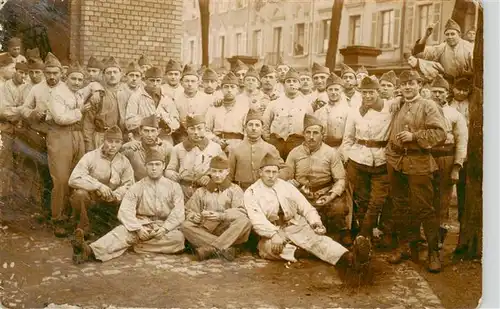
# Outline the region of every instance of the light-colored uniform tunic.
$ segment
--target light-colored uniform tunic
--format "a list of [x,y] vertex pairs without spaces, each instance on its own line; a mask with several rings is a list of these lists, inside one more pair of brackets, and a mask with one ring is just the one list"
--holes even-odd
[[319,119],[323,126],[325,134],[324,135],[324,139],[325,143],[336,149],[338,149],[343,158],[345,159],[343,150],[341,146],[345,130],[345,127],[348,115],[351,108],[349,106],[343,99],[333,104],[330,102],[315,112],[315,116]]
[[135,151],[130,148],[131,143],[135,142],[130,142],[123,145],[121,152],[127,157],[131,164],[134,172],[135,180],[138,181],[142,179],[147,176],[147,173],[145,165],[146,163],[146,156],[148,151],[155,150],[161,152],[164,156],[167,165],[170,160],[170,158],[173,147],[171,144],[158,140],[154,146],[150,146],[143,143],[141,143],[141,148]]

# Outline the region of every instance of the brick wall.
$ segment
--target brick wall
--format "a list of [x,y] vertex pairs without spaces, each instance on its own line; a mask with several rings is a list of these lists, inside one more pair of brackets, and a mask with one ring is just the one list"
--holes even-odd
[[181,59],[182,15],[183,4],[181,0],[71,0],[71,42],[70,55],[72,59],[77,59],[84,64],[92,54],[99,59],[113,55],[124,65],[132,60],[137,60],[142,52],[148,55],[154,64],[164,66],[169,58]]

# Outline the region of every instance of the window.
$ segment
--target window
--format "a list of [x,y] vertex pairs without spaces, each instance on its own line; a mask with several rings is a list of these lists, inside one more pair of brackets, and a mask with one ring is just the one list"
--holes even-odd
[[349,21],[349,45],[360,45],[361,43],[361,16],[359,15],[353,15],[355,16],[350,16]]
[[243,37],[242,33],[237,33],[235,37],[235,51],[234,49],[235,55],[242,55],[243,53],[243,47],[244,49],[243,42]]
[[428,25],[431,24],[432,20],[432,6],[433,5],[430,4],[426,5],[422,5],[418,7],[418,37],[421,38],[424,36]]
[[305,23],[295,24],[294,38],[293,47],[293,55],[296,56],[300,56],[304,55],[305,39]]
[[225,57],[225,36],[220,36],[219,39],[219,54],[220,58],[224,59]]
[[252,56],[259,57],[261,56],[262,50],[262,31],[260,30],[256,30],[253,32],[252,43]]
[[383,48],[388,48],[393,47],[394,39],[394,12],[395,11],[391,10],[389,11],[385,11],[381,12],[381,36],[380,47]]
[[321,34],[320,42],[320,47],[319,49],[320,53],[327,53],[330,35],[331,19],[321,20],[321,30],[320,28]]
[[189,58],[189,63],[193,64],[195,60],[195,42],[194,40],[190,40],[189,43],[189,53],[188,60]]
[[236,0],[235,3],[236,9],[240,9],[246,6],[246,1],[244,0]]
[[281,40],[282,42],[282,28],[280,27],[276,27],[275,29],[274,27],[273,38],[273,52],[277,54],[280,54],[282,51]]

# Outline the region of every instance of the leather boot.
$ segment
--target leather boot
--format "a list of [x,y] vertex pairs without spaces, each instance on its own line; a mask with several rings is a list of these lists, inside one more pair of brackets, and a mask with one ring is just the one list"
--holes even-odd
[[395,249],[394,253],[389,256],[387,260],[389,263],[394,264],[398,264],[402,262],[404,260],[408,260],[411,256],[408,246],[400,246]]
[[230,248],[219,250],[217,250],[217,254],[221,256],[228,261],[234,261],[237,255],[237,251],[236,248],[230,247]]
[[430,250],[429,253],[428,264],[428,268],[429,272],[434,273],[439,273],[441,270],[442,266],[441,264],[439,251],[434,250]]
[[90,261],[95,260],[95,256],[92,249],[86,242],[84,238],[85,232],[80,229],[76,229],[75,233],[74,238],[71,242],[73,249],[73,262],[76,264],[81,264]]
[[195,253],[198,260],[199,261],[201,261],[209,259],[213,257],[217,250],[213,247],[205,246],[204,247],[200,247],[195,249]]
[[410,254],[410,258],[413,262],[418,264],[420,259],[419,254],[419,243],[418,241],[416,242],[412,242],[409,244]]
[[341,229],[340,234],[341,240],[340,238],[340,243],[346,247],[351,247],[353,243],[351,235],[351,231],[346,229],[347,230],[342,230]]
[[444,245],[445,239],[447,235],[448,231],[446,228],[442,227],[440,227],[439,232],[439,249],[441,249]]
[[352,251],[354,256],[353,258],[354,266],[355,270],[359,270],[370,263],[371,257],[371,243],[368,237],[361,236],[357,236],[354,241]]
[[59,238],[64,238],[68,236],[69,234],[69,232],[66,227],[66,222],[62,220],[58,221],[54,221],[53,223],[54,235]]

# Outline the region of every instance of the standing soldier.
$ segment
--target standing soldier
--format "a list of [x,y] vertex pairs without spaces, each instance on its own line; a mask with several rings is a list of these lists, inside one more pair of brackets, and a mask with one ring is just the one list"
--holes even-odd
[[127,68],[126,73],[126,86],[128,87],[123,87],[123,91],[119,91],[117,99],[118,100],[119,120],[119,126],[124,134],[124,136],[127,135],[127,129],[125,121],[126,119],[126,112],[129,100],[131,96],[135,93],[139,93],[143,87],[142,80],[142,71],[139,65],[135,62],[130,62]]
[[438,76],[431,85],[431,89],[434,101],[439,105],[445,117],[447,138],[444,144],[433,147],[431,151],[433,156],[436,161],[438,168],[434,176],[434,207],[440,220],[440,245],[443,245],[447,232],[447,228],[444,222],[448,216],[449,206],[452,194],[453,186],[459,179],[459,173],[462,168],[467,156],[468,130],[467,123],[464,116],[454,108],[450,106],[447,101],[449,93],[449,83],[440,76]]
[[348,212],[344,193],[345,187],[345,171],[343,166],[342,159],[338,152],[329,146],[323,143],[323,139],[324,128],[321,122],[316,117],[306,114],[303,119],[305,140],[303,144],[293,149],[286,160],[287,172],[288,179],[308,200],[308,202],[316,208],[326,226],[328,232],[337,234],[340,242],[346,246],[350,246],[352,243],[350,232],[347,228],[346,223],[346,216]]
[[306,69],[299,72],[301,86],[300,90],[302,94],[306,99],[306,100],[311,102],[314,101],[314,94],[315,94],[313,81],[311,72]]
[[[328,97],[328,104],[327,104],[315,112],[315,116],[322,122],[324,130],[324,142],[331,147],[336,149],[341,146],[348,114],[350,109],[342,95],[344,88],[345,82],[334,73],[332,73],[328,78],[326,82],[326,90]],[[341,154],[343,156],[342,151]]]
[[181,184],[184,195],[186,201],[190,198],[196,189],[209,183],[210,179],[208,175],[209,165],[212,158],[218,156],[226,157],[220,146],[216,143],[206,138],[206,128],[205,117],[202,115],[196,115],[192,116],[187,116],[186,121],[187,132],[188,136],[183,142],[178,144],[173,148],[170,161],[166,169],[165,175],[172,180]]
[[389,185],[385,152],[392,115],[390,111],[390,101],[385,101],[379,97],[380,86],[376,78],[366,77],[361,81],[359,88],[363,99],[362,104],[358,109],[354,108],[350,110],[345,129],[342,147],[347,158],[348,200],[352,198],[357,208],[356,218],[361,229],[359,234],[367,238],[371,238],[373,229],[377,224],[378,218],[385,204],[389,191]]
[[9,55],[5,54],[1,55],[0,56],[0,69],[1,67],[0,76],[0,86],[8,80],[12,78],[16,71],[15,66],[16,64]]
[[237,145],[244,137],[244,120],[249,110],[247,101],[240,96],[237,96],[238,90],[238,78],[231,72],[224,77],[222,84],[222,92],[224,97],[222,101],[222,105],[217,107],[213,106],[209,107],[206,114],[206,129],[214,134],[211,139],[220,145],[223,150],[227,152],[233,147]]
[[397,82],[397,77],[394,71],[391,70],[391,71],[384,73],[381,77],[379,81],[380,83],[379,94],[380,92],[380,98],[386,100],[390,100],[394,98],[395,97],[395,93]]
[[260,85],[261,83],[258,72],[257,72],[252,65],[247,72],[244,79],[245,87],[245,91],[238,96],[245,99],[248,101],[247,104],[250,109],[263,113],[268,105],[270,100],[268,96],[263,93],[260,89]]
[[358,108],[361,104],[362,100],[361,94],[356,89],[358,83],[355,71],[347,65],[343,64],[341,66],[341,77],[344,82],[344,96],[347,102],[350,107]]
[[241,188],[231,182],[228,176],[229,172],[229,165],[226,159],[219,157],[214,157],[210,163],[210,168],[209,172],[211,180],[207,185],[196,190],[193,195],[186,204],[186,221],[182,224],[181,229],[185,237],[190,243],[194,247],[198,260],[205,260],[212,257],[216,254],[220,254],[226,259],[230,261],[234,260],[236,255],[236,251],[233,245],[243,244],[248,240],[252,226],[246,214],[243,198],[243,192]]
[[180,82],[182,70],[180,63],[172,59],[170,59],[167,64],[165,71],[166,79],[166,83],[162,85],[162,94],[167,95],[174,100],[184,92],[184,90]]
[[[89,82],[97,81],[95,82],[101,82],[102,78],[102,74],[101,74],[103,66],[103,63],[101,62],[93,56],[91,56],[88,60],[86,70],[87,68],[88,79],[89,77]],[[69,75],[66,71],[66,76]]]
[[245,85],[244,80],[246,74],[248,70],[249,69],[247,65],[240,60],[238,59],[235,64],[234,68],[232,70],[238,79],[239,84],[239,93],[243,93],[245,89]]
[[285,82],[285,95],[270,103],[266,109],[263,116],[264,124],[264,139],[268,142],[276,146],[279,151],[282,158],[285,159],[290,151],[299,145],[304,142],[303,131],[303,118],[305,114],[313,112],[311,104],[300,94],[299,89],[300,88],[299,75],[294,69],[290,69],[286,75]]
[[276,71],[278,75],[278,79],[277,88],[279,92],[283,92],[284,90],[285,77],[288,72],[291,68],[289,65],[285,64],[282,57],[279,57],[278,63],[276,67]]
[[312,68],[312,73],[315,89],[313,96],[313,100],[310,101],[312,104],[315,111],[324,106],[328,101],[328,95],[326,91],[327,85],[327,80],[330,74],[329,68],[322,66],[315,62]]
[[262,92],[269,97],[270,100],[275,100],[282,95],[282,91],[278,88],[277,73],[273,67],[267,65],[263,65],[260,70],[259,74],[260,76]]
[[398,263],[408,256],[407,251],[402,248],[408,243],[413,261],[418,261],[418,242],[420,235],[420,226],[423,226],[428,245],[428,267],[430,272],[439,272],[441,268],[438,243],[439,239],[439,223],[436,211],[433,206],[433,192],[432,175],[439,168],[430,152],[431,148],[446,140],[445,119],[434,102],[423,99],[419,94],[421,79],[417,72],[408,70],[401,73],[400,78],[403,97],[402,105],[393,117],[386,154],[387,164],[393,208],[393,218],[399,238],[399,247],[389,261],[393,263]]
[[250,109],[245,119],[245,130],[246,134],[242,142],[240,143],[229,152],[229,166],[230,170],[229,177],[244,190],[245,190],[256,181],[259,179],[258,171],[260,166],[260,163],[266,154],[269,153],[276,157],[279,157],[279,153],[275,146],[266,142],[262,139],[263,125],[262,115],[258,112],[251,110]]
[[359,85],[363,79],[365,77],[369,76],[369,74],[366,68],[363,65],[357,69],[356,73],[356,77],[359,87]]
[[216,72],[210,68],[207,68],[203,73],[202,78],[203,90],[205,94],[209,97],[211,101],[215,103],[215,102],[223,99],[223,95],[221,91],[218,89],[218,77]]
[[91,234],[90,224],[88,214],[88,209],[93,206],[104,207],[104,211],[109,212],[115,217],[117,209],[126,192],[134,182],[134,172],[130,163],[126,157],[119,152],[123,142],[123,134],[117,125],[104,132],[104,143],[97,149],[89,152],[84,155],[75,167],[71,174],[68,184],[73,190],[70,200],[73,211],[72,217],[77,228],[82,229],[86,235]]
[[153,65],[150,59],[144,54],[142,54],[138,60],[138,63],[142,70],[143,77],[144,76],[145,76],[146,71],[153,67]]
[[41,83],[44,79],[43,71],[45,66],[42,59],[37,58],[33,58],[28,63],[28,71],[29,81],[23,85],[21,97],[21,103],[23,104],[28,96],[29,92],[30,92],[34,85]]
[[20,38],[14,37],[8,41],[7,45],[8,53],[12,59],[14,63],[23,62],[27,62],[27,59],[21,53],[22,46],[22,42]]

